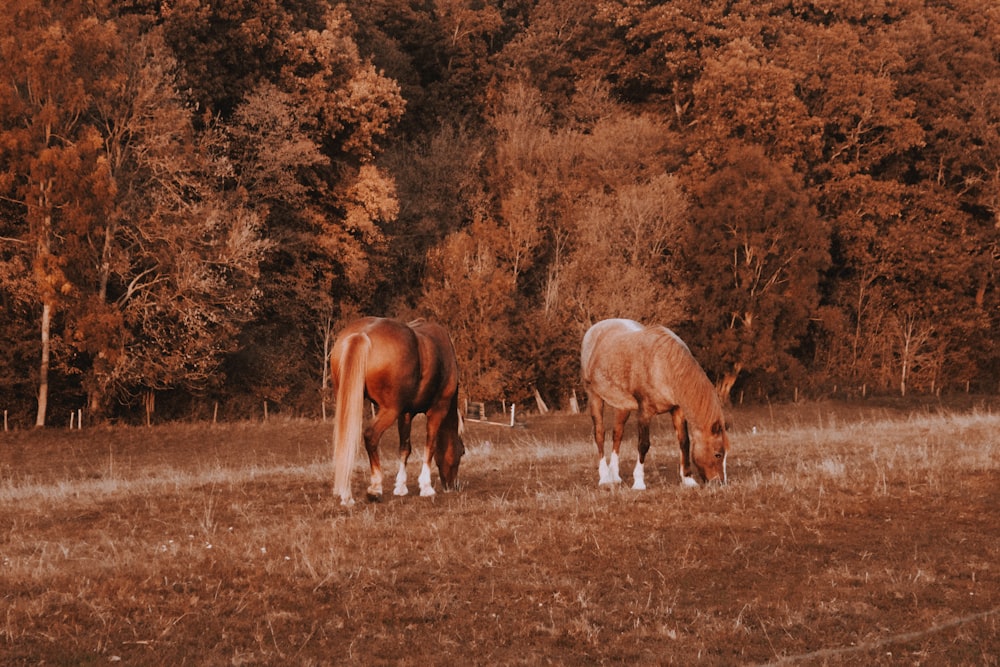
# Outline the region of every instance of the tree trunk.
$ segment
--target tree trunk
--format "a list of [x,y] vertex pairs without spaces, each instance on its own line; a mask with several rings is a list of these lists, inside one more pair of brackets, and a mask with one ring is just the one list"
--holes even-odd
[[50,337],[51,315],[51,305],[44,301],[42,310],[41,327],[41,359],[39,371],[38,410],[36,418],[36,427],[45,427],[48,397],[48,381],[50,357]]
[[731,405],[731,393],[734,386],[742,369],[742,363],[736,363],[730,371],[727,371],[717,383],[716,388],[718,394],[724,405]]
[[731,392],[737,378],[733,373],[726,373],[722,379],[718,382],[717,389],[720,398],[724,405],[731,405]]
[[94,377],[94,384],[88,393],[88,400],[87,402],[89,415],[93,423],[97,423],[103,420],[104,412],[104,393],[98,382],[98,378],[96,378],[96,372],[91,372]]

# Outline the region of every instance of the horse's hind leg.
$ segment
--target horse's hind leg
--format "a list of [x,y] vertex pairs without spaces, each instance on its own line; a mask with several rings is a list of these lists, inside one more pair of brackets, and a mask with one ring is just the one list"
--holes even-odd
[[397,421],[399,440],[399,469],[395,480],[394,495],[399,496],[403,496],[408,495],[406,466],[411,450],[411,443],[410,439],[412,422],[412,415],[408,414],[401,414]]
[[688,431],[687,422],[682,410],[676,406],[671,413],[678,440],[680,451],[680,472],[682,483],[686,486],[696,486],[699,484],[692,475],[691,467],[690,448],[690,439]]
[[367,492],[368,499],[373,502],[381,500],[383,490],[382,485],[383,477],[378,450],[378,444],[383,434],[396,418],[398,413],[392,410],[380,408],[375,418],[365,431],[364,440],[370,463],[371,480]]
[[588,393],[588,408],[592,420],[593,428],[593,434],[598,453],[599,461],[599,485],[605,485],[611,483],[610,473],[604,450],[605,436],[603,418],[604,402],[602,398],[594,393]]
[[619,455],[621,444],[623,438],[625,426],[630,414],[630,410],[615,408],[615,421],[612,434],[612,453],[610,459],[609,467],[610,481],[614,483],[621,483],[621,479],[619,469]]

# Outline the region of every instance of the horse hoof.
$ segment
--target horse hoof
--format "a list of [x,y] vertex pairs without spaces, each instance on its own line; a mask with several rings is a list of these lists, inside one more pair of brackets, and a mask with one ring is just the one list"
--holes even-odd
[[408,495],[408,489],[404,486],[394,488],[394,496],[404,496]]
[[423,497],[428,497],[436,495],[436,493],[433,487],[426,487],[421,489],[420,495]]
[[352,506],[356,503],[355,502],[352,498],[341,498],[341,506],[348,507]]
[[699,486],[698,482],[692,477],[688,476],[684,476],[682,479],[682,485],[686,487],[691,487],[691,488]]
[[374,503],[378,503],[382,501],[382,496],[383,495],[369,492],[367,496],[368,501]]
[[637,480],[632,486],[632,490],[642,491],[646,490],[646,485],[642,482],[638,482]]

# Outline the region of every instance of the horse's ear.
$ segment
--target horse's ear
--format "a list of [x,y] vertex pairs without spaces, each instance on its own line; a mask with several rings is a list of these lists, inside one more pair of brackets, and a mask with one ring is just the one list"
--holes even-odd
[[716,436],[720,435],[724,430],[724,426],[721,420],[716,420],[712,425],[711,429],[711,433]]

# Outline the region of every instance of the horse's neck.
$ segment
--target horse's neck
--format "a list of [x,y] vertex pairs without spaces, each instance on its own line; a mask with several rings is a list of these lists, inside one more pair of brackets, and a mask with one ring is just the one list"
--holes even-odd
[[657,360],[649,369],[662,378],[670,378],[665,387],[670,394],[673,402],[681,407],[690,423],[706,427],[721,417],[721,407],[714,387],[690,352],[685,344],[670,331],[670,340],[658,340],[659,354],[650,354],[653,350],[647,351],[649,358]]

